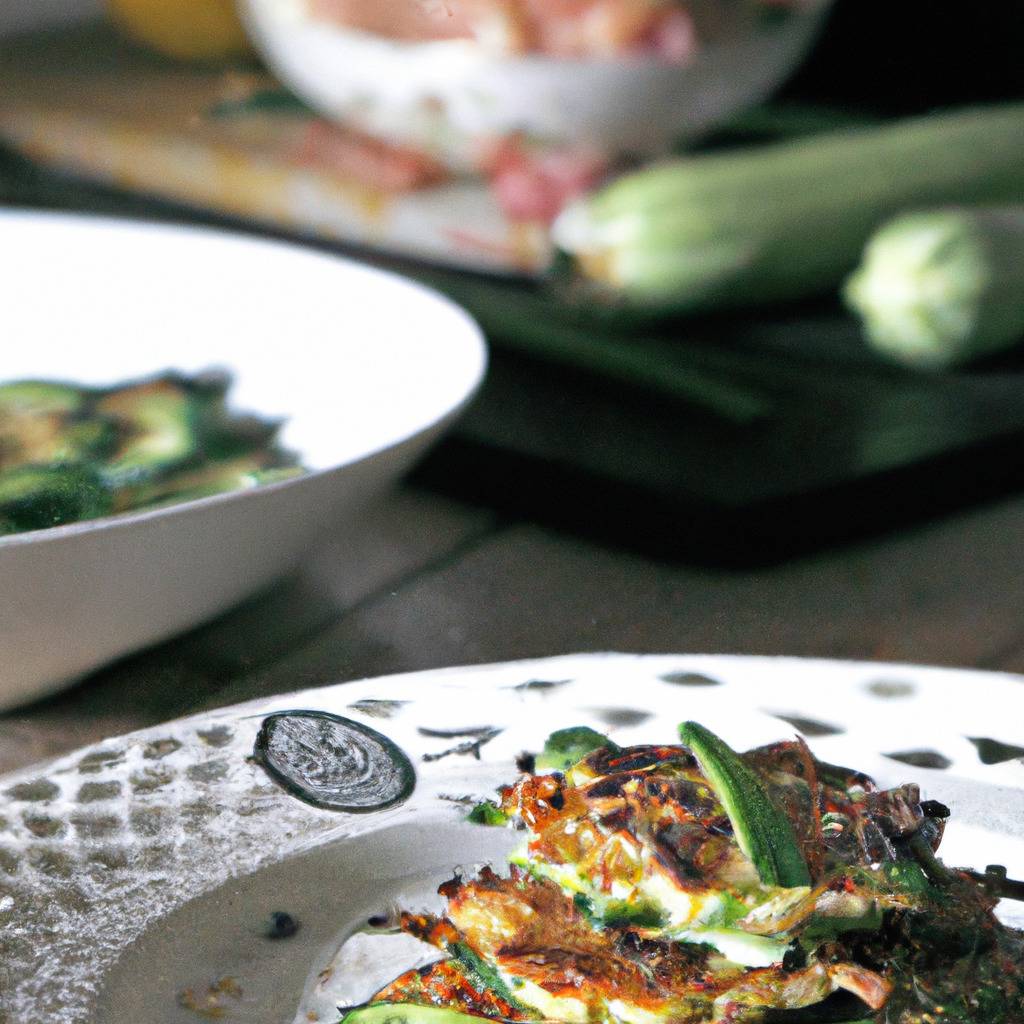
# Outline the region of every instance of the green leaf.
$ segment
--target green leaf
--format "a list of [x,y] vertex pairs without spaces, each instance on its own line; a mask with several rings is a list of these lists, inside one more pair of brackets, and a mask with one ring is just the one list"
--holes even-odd
[[818,944],[831,941],[846,932],[867,931],[878,931],[883,925],[884,915],[880,906],[873,901],[865,915],[857,917],[830,917],[818,916],[806,927],[800,937],[803,945],[809,949],[815,948]]

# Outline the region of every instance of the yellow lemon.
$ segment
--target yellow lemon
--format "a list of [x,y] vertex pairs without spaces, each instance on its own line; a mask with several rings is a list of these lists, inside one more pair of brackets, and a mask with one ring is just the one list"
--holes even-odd
[[130,36],[169,56],[191,60],[206,60],[250,54],[252,50],[236,10],[234,0],[108,0],[108,6],[114,20]]

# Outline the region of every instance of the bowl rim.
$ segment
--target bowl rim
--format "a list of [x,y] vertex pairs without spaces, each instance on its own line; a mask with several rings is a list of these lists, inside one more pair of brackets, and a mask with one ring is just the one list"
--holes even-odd
[[317,247],[303,246],[300,241],[248,234],[244,231],[135,217],[62,211],[37,210],[30,207],[0,208],[0,226],[13,222],[65,224],[73,230],[87,230],[94,227],[134,230],[237,241],[273,251],[315,254],[337,262],[343,267],[382,278],[448,311],[465,329],[464,342],[467,358],[467,382],[456,399],[447,401],[412,432],[406,431],[401,437],[369,448],[358,455],[329,466],[308,471],[292,478],[173,503],[156,508],[120,512],[72,523],[0,536],[0,554],[15,547],[61,541],[69,538],[187,514],[196,509],[238,502],[257,495],[274,493],[295,488],[398,449],[450,421],[470,402],[482,383],[488,367],[488,349],[482,328],[462,306],[435,289],[395,271],[381,268],[351,257]]
[[[284,24],[326,31],[345,39],[348,44],[377,48],[380,53],[388,52],[394,57],[409,57],[420,54],[444,58],[471,60],[476,64],[503,65],[515,67],[561,65],[569,72],[587,68],[606,68],[610,66],[641,66],[674,69],[688,69],[709,58],[713,59],[734,44],[733,40],[712,40],[703,44],[693,60],[680,64],[633,52],[611,55],[558,55],[540,51],[506,52],[491,49],[477,40],[463,37],[420,40],[394,38],[319,17],[300,7],[296,13],[282,11],[273,33]],[[243,19],[258,45],[264,43],[262,34],[277,9],[276,0],[237,0]],[[835,0],[801,0],[788,10],[794,20],[804,21],[821,19],[834,4]]]

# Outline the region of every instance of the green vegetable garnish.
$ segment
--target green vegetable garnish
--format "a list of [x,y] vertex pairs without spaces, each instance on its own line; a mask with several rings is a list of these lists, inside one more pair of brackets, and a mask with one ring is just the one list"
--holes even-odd
[[800,937],[801,942],[807,949],[812,949],[818,944],[835,940],[840,935],[847,932],[868,931],[876,932],[882,927],[884,919],[883,911],[877,903],[871,903],[863,915],[855,917],[818,917],[805,928]]
[[492,801],[483,801],[472,808],[467,817],[468,822],[489,826],[501,826],[507,824],[508,818],[497,804]]
[[697,722],[686,722],[679,726],[680,738],[695,756],[730,820],[740,849],[753,863],[764,885],[787,887],[811,886],[811,878],[788,818],[775,807],[760,779],[723,740]]
[[608,902],[604,909],[600,922],[607,928],[660,928],[666,924],[666,916],[663,910],[654,903],[641,901],[635,902],[613,900]]
[[930,891],[931,884],[921,867],[915,861],[896,861],[883,864],[883,871],[890,883],[899,891],[911,894],[920,894]]
[[578,726],[555,731],[549,736],[542,752],[536,757],[535,766],[537,772],[564,772],[594,751],[603,748],[618,749],[617,745],[604,735],[588,727]]

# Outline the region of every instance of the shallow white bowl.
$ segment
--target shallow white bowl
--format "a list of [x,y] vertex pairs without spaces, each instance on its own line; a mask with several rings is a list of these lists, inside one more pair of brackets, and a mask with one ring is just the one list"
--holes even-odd
[[709,44],[686,66],[641,59],[562,59],[539,55],[505,56],[492,53],[471,41],[451,40],[422,43],[394,41],[317,21],[306,16],[301,0],[239,0],[251,35],[274,70],[296,93],[324,115],[400,143],[413,145],[458,168],[472,167],[480,141],[517,132],[549,143],[593,146],[608,154],[660,155],[678,141],[763,98],[801,59],[814,37],[831,0],[812,0],[780,23]]
[[482,378],[486,357],[480,329],[460,308],[429,290],[393,275],[299,247],[218,232],[70,216],[12,212],[0,214],[0,278],[3,294],[3,380],[41,376],[105,385],[171,368],[189,372],[221,366],[233,373],[232,406],[287,420],[281,437],[313,472],[290,481],[159,509],[0,538],[0,709],[44,694],[108,661],[190,627],[234,604],[295,565],[323,531],[337,530],[412,462],[464,406]]

